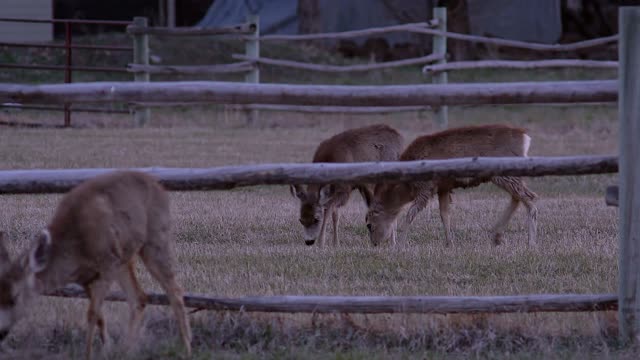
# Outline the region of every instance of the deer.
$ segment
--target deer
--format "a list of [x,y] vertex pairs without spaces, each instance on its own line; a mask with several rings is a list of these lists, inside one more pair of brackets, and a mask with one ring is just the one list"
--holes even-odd
[[[521,202],[528,211],[528,244],[533,247],[536,243],[537,209],[535,202],[537,195],[529,189],[521,178],[508,176],[495,176],[493,177],[463,178],[440,177],[430,181],[422,181],[407,183],[380,183],[375,186],[373,197],[367,212],[366,221],[371,243],[374,247],[388,240],[395,244],[396,219],[406,206],[410,206],[398,231],[403,237],[418,213],[424,209],[430,201],[437,193],[441,220],[444,228],[445,246],[449,247],[452,243],[449,208],[452,201],[452,189],[474,187],[489,181],[511,195],[511,201],[495,225],[492,229],[494,245],[501,245],[504,229]],[[502,125],[479,125],[452,129],[416,138],[400,155],[399,161],[446,159],[468,157],[527,157],[531,138],[524,129]]]
[[135,261],[139,257],[154,279],[158,281],[166,293],[178,323],[181,336],[187,355],[191,355],[191,328],[186,314],[182,289],[175,279],[176,259],[172,246],[173,240],[170,228],[169,198],[162,186],[150,175],[134,171],[117,171],[89,179],[75,187],[61,199],[49,224],[38,232],[29,248],[12,261],[4,244],[0,238],[0,343],[7,336],[11,328],[27,311],[33,298],[40,294],[47,294],[72,282],[83,287],[90,300],[87,313],[86,359],[92,358],[92,344],[97,327],[105,351],[111,344],[101,307],[113,282],[117,282],[125,294],[130,311],[127,342],[127,349],[136,342],[146,302],[146,296],[135,276]]
[[[291,195],[300,201],[299,222],[304,226],[304,240],[306,245],[311,246],[317,241],[320,246],[324,245],[325,232],[329,215],[331,216],[333,227],[333,246],[339,246],[338,229],[340,217],[339,209],[347,203],[353,190],[357,188],[368,207],[372,197],[373,187],[368,184],[309,184],[305,187],[301,185],[290,185]],[[403,137],[398,131],[387,125],[380,124],[350,129],[335,135],[321,142],[317,147],[313,157],[312,163],[339,163],[385,161],[393,161],[398,159],[403,145]]]

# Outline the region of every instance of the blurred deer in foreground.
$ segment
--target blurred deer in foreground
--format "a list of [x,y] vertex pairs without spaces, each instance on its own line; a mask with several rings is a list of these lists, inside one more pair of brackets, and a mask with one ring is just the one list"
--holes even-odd
[[[338,163],[384,161],[393,161],[397,160],[403,145],[403,138],[396,130],[386,125],[374,125],[347,130],[319,143],[313,158],[313,163]],[[305,188],[300,185],[292,185],[290,188],[292,195],[300,200],[300,222],[304,227],[304,240],[307,245],[313,245],[317,240],[320,246],[324,244],[325,230],[328,216],[331,215],[333,223],[333,242],[336,247],[339,243],[338,235],[339,209],[348,202],[352,190],[357,189],[361,194],[368,206],[372,197],[372,186],[364,184],[353,185],[341,184],[310,184]]]
[[[407,204],[412,203],[400,228],[402,236],[406,235],[409,226],[419,212],[424,209],[433,195],[438,194],[440,214],[444,229],[446,247],[452,244],[449,209],[452,189],[459,187],[473,187],[489,181],[506,191],[511,197],[510,203],[496,224],[493,228],[493,240],[496,245],[500,244],[503,231],[520,203],[524,204],[528,212],[528,243],[533,246],[536,242],[537,209],[534,203],[536,194],[529,190],[521,178],[496,176],[485,178],[439,178],[431,181],[407,183],[383,183],[376,185],[373,198],[366,217],[371,241],[374,246],[393,238],[395,221],[401,211]],[[452,129],[429,135],[419,137],[408,146],[400,157],[400,161],[445,159],[467,157],[527,157],[531,139],[523,129],[499,125],[485,125]]]
[[27,310],[32,299],[39,293],[47,293],[71,283],[76,283],[84,287],[90,299],[87,317],[86,358],[91,358],[93,337],[97,326],[104,348],[108,347],[110,343],[101,306],[113,282],[117,282],[125,293],[130,308],[129,329],[126,346],[132,346],[137,339],[147,297],[136,279],[134,270],[136,255],[140,257],[151,274],[166,292],[178,322],[181,335],[187,354],[191,353],[191,331],[183,300],[183,292],[175,278],[176,263],[170,229],[169,201],[167,194],[160,184],[150,176],[139,172],[116,172],[91,179],[72,189],[61,201],[50,224],[39,232],[32,247],[12,262],[0,238],[0,342],[7,335],[11,327]]

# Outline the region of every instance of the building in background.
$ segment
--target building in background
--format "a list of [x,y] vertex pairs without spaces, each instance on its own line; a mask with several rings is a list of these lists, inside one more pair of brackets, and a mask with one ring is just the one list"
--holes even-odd
[[[53,26],[49,24],[13,22],[0,21],[0,41],[5,42],[44,42],[53,40]],[[0,0],[0,17],[5,18],[20,18],[49,19],[53,18],[53,4],[52,0]]]

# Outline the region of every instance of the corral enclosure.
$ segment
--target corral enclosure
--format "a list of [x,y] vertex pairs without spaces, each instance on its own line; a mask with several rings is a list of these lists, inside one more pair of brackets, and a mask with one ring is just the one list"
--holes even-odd
[[[509,200],[505,194],[489,186],[455,193],[453,207],[454,248],[445,248],[435,201],[412,226],[408,241],[397,247],[372,248],[368,243],[363,201],[355,193],[344,214],[340,232],[344,242],[340,248],[304,247],[297,203],[286,186],[259,186],[222,192],[170,193],[180,266],[179,279],[188,293],[228,297],[255,295],[504,295],[547,293],[611,293],[617,290],[618,233],[616,209],[604,206],[603,189],[616,181],[616,175],[546,177],[526,180],[539,195],[539,247],[527,247],[523,211],[518,211],[500,247],[491,246],[489,230]],[[609,356],[635,358],[637,347],[624,347],[617,341],[617,315],[612,312],[562,314],[430,315],[271,314],[203,311],[192,314],[196,357],[209,358],[213,350],[217,356],[232,358],[411,358],[456,357],[576,358]],[[130,115],[75,115],[76,130],[4,128],[0,134],[0,169],[116,167],[194,167],[281,162],[309,162],[318,142],[344,129],[376,123],[388,123],[404,133],[407,143],[420,135],[436,131],[432,112],[377,115],[319,115],[261,111],[259,122],[247,127],[244,114],[222,106],[203,106],[180,109],[154,109],[151,123],[145,128],[133,128]],[[533,138],[530,156],[617,154],[618,114],[614,104],[587,104],[454,107],[449,110],[450,126],[497,123],[526,127]],[[9,339],[13,357],[81,357],[84,346],[84,300],[42,298]],[[3,195],[0,228],[6,232],[12,255],[24,249],[35,230],[47,224],[60,195]],[[176,357],[180,351],[173,319],[163,308],[147,308],[144,343],[140,353],[122,354],[117,351],[107,357]],[[537,79],[613,78],[614,72],[537,71],[533,72],[481,71],[470,76],[478,81]],[[106,311],[111,333],[118,339],[123,336],[127,317],[126,305],[108,304]],[[56,124],[56,114],[25,112],[5,115],[19,122]],[[406,76],[407,71],[386,70],[382,72],[385,81]],[[139,272],[147,291],[159,292],[144,271]],[[376,74],[365,81],[380,81]]]
[[[180,265],[179,278],[187,292],[218,296],[277,295],[500,295],[540,293],[615,293],[617,273],[617,240],[616,209],[604,206],[603,188],[616,180],[614,176],[541,177],[527,181],[539,195],[539,249],[527,248],[523,209],[519,211],[505,235],[505,244],[496,248],[490,245],[489,229],[506,204],[507,196],[489,186],[454,193],[453,228],[458,243],[451,249],[444,248],[441,225],[434,204],[414,224],[408,243],[396,248],[370,248],[366,233],[363,202],[355,193],[346,209],[341,233],[344,240],[340,249],[307,247],[303,243],[297,203],[286,186],[263,186],[220,192],[170,193]],[[273,315],[201,312],[193,315],[196,353],[213,349],[228,356],[277,357],[373,356],[504,355],[514,352],[536,357],[615,353],[616,313],[547,314],[475,316],[379,315]],[[318,141],[344,129],[383,121],[399,129],[408,141],[421,134],[436,131],[429,114],[400,114],[380,116],[316,115],[272,112],[261,114],[262,127],[246,128],[243,114],[207,108],[154,111],[153,126],[140,129],[117,125],[114,115],[91,115],[81,121],[92,126],[79,129],[4,129],[0,134],[1,167],[5,169],[168,166],[193,167],[274,162],[308,162]],[[617,153],[617,110],[609,105],[580,106],[507,106],[451,108],[451,126],[488,123],[500,123],[526,127],[532,134],[531,156]],[[24,354],[82,354],[85,300],[40,298],[35,311],[18,328],[10,341],[17,350],[35,347]],[[56,195],[4,195],[0,227],[7,232],[11,253],[24,249],[33,231],[47,223],[60,196]],[[151,307],[147,310],[145,353],[169,357],[177,347],[173,336],[161,341],[167,331],[175,332],[173,320],[163,308]],[[106,309],[114,337],[123,335],[128,310],[123,304],[109,304]],[[50,119],[51,113],[25,113],[17,115],[31,121]],[[159,292],[143,270],[140,274],[148,291]],[[120,124],[130,122],[130,117],[123,117]]]

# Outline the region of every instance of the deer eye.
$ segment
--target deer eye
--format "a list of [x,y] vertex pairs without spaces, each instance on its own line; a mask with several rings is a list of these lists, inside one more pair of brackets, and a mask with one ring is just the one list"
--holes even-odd
[[368,231],[371,232],[372,230],[372,226],[369,222],[368,224],[366,224]]

